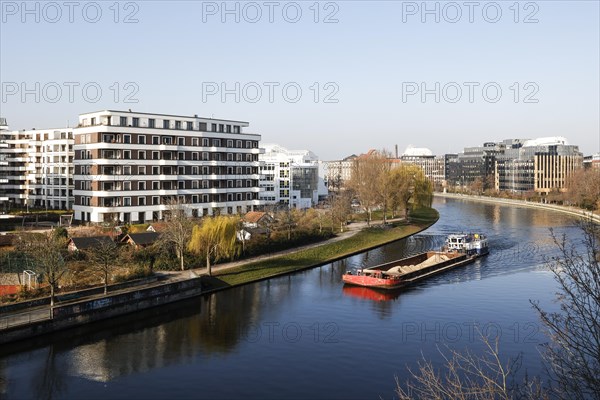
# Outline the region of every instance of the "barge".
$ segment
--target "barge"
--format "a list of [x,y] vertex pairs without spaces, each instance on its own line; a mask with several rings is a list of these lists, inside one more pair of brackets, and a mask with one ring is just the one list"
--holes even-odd
[[382,289],[395,289],[412,284],[445,271],[471,263],[476,259],[488,254],[488,242],[486,236],[479,234],[453,234],[448,236],[441,251],[428,251],[417,255],[368,268],[362,269],[354,272],[350,271],[344,274],[342,278],[344,283],[350,285]]

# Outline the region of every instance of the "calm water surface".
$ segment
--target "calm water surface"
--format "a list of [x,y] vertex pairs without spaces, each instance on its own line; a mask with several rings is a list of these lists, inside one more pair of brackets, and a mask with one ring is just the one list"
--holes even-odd
[[[529,300],[539,300],[546,309],[557,309],[552,300],[555,287],[552,277],[543,267],[543,256],[554,252],[549,233],[549,226],[568,235],[577,235],[573,220],[558,213],[462,201],[438,199],[433,203],[442,216],[433,227],[417,236],[313,270],[254,284],[95,325],[82,330],[67,331],[26,346],[14,346],[0,356],[0,399],[38,398],[57,399],[275,398],[394,398],[395,376],[402,380],[406,377],[406,365],[412,366],[423,356],[439,364],[438,346],[481,351],[477,330],[499,339],[503,358],[523,353],[523,370],[535,375],[542,368],[538,349],[545,339]],[[489,234],[492,254],[468,266],[436,277],[408,290],[391,294],[342,287],[341,276],[348,269],[369,266],[440,246],[446,234],[461,231],[480,231]]]

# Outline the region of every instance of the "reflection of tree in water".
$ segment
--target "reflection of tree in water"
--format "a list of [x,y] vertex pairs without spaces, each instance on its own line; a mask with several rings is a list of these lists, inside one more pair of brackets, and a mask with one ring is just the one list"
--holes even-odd
[[204,349],[210,352],[228,352],[234,349],[238,342],[247,334],[248,327],[251,321],[255,320],[259,312],[260,298],[259,285],[251,284],[223,292],[210,295],[203,299],[203,313],[197,321],[196,328],[199,342],[203,345]]
[[59,397],[60,393],[66,390],[67,382],[68,365],[65,361],[65,358],[51,345],[44,349],[46,353],[42,363],[36,368],[35,368],[31,378],[32,382],[33,398],[40,399],[51,399]]

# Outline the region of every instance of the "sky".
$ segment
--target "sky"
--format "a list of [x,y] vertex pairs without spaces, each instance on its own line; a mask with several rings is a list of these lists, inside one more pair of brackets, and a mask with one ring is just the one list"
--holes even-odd
[[11,129],[56,128],[75,124],[80,113],[109,109],[233,119],[250,122],[246,132],[261,134],[264,142],[277,143],[292,149],[310,149],[325,161],[397,145],[402,153],[408,145],[430,148],[435,154],[456,153],[466,147],[503,139],[564,136],[586,155],[600,152],[600,1],[407,2],[403,1],[259,1],[255,2],[167,1],[26,2],[1,0],[0,5],[0,115],[7,119]]

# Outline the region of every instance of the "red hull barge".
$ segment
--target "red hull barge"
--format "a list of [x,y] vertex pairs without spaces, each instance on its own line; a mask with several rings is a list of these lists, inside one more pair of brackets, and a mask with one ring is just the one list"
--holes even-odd
[[414,256],[369,268],[362,269],[356,272],[348,272],[342,276],[344,284],[383,289],[396,289],[416,282],[442,272],[473,262],[479,256],[475,254],[471,255],[458,252],[440,251],[428,251]]

